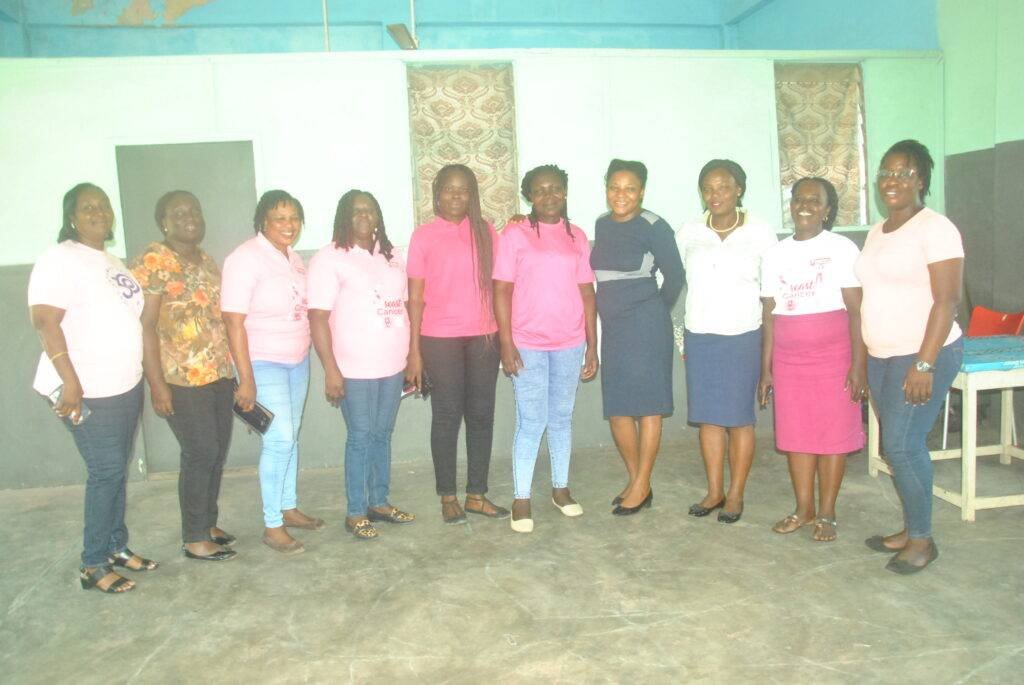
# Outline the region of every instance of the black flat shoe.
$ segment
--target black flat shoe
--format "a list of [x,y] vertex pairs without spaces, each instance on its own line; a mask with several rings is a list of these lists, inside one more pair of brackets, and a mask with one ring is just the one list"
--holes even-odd
[[688,514],[695,517],[706,517],[715,510],[723,507],[726,501],[724,497],[723,499],[713,506],[708,507],[702,506],[699,502],[692,505],[688,510]]
[[223,561],[232,559],[237,555],[237,551],[228,549],[219,550],[207,555],[201,555],[193,553],[183,544],[181,548],[187,558],[196,560],[207,561]]
[[211,541],[215,544],[222,546],[226,546],[234,544],[236,541],[236,537],[230,534],[226,534],[225,536],[212,536]]
[[870,549],[877,552],[888,554],[892,554],[900,552],[903,548],[893,548],[889,547],[884,544],[884,536],[880,535],[876,535],[869,538],[864,541],[865,545]]
[[615,496],[611,502],[611,507],[616,507],[621,504],[622,500],[622,496]]
[[612,511],[612,514],[618,516],[624,516],[633,515],[640,512],[642,509],[651,507],[653,499],[653,488],[648,493],[648,494],[641,503],[634,507],[625,507],[620,504],[615,507]]
[[[112,565],[124,568],[130,571],[139,572],[153,571],[159,566],[158,562],[136,555],[130,549],[126,548],[121,552],[114,554],[109,557],[109,561]],[[128,565],[131,560],[138,556],[139,564],[139,568],[133,568]]]
[[934,561],[938,558],[939,552],[936,544],[932,540],[931,549],[928,558],[925,564],[920,566],[914,565],[902,560],[898,559],[898,555],[894,555],[885,566],[886,570],[901,575],[910,575],[915,574],[925,569]]
[[728,512],[724,510],[718,513],[717,521],[727,524],[732,524],[738,522],[743,514],[742,510],[738,512]]

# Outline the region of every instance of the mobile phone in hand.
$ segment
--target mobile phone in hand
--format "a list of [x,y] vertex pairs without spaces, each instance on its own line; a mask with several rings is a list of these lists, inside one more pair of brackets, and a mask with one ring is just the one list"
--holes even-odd
[[[62,385],[56,388],[53,392],[49,394],[46,398],[51,407],[55,412],[57,406],[60,402],[63,389]],[[80,425],[91,415],[91,411],[83,400],[80,405],[80,412],[77,420],[72,420],[73,425]]]

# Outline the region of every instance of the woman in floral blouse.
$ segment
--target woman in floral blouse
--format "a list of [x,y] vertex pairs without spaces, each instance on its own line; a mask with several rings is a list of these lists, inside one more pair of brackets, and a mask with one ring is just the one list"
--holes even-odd
[[213,259],[199,247],[205,235],[205,224],[199,200],[188,191],[167,192],[156,202],[155,221],[164,235],[164,241],[151,243],[133,263],[133,272],[144,290],[145,302],[142,316],[144,351],[143,366],[151,392],[152,405],[157,414],[166,418],[180,445],[179,499],[182,519],[183,550],[187,558],[218,562],[235,556],[236,552],[227,547],[236,539],[217,526],[219,489],[232,430],[233,371],[229,356],[226,328],[221,318],[220,302],[221,272]]

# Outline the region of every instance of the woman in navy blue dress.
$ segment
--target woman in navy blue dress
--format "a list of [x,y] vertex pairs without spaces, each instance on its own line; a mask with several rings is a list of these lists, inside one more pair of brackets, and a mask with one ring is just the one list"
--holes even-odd
[[[602,327],[601,346],[603,414],[610,422],[612,434],[628,473],[629,483],[613,501],[615,515],[631,515],[650,505],[654,496],[649,483],[660,444],[663,416],[673,413],[672,379],[673,333],[670,312],[683,287],[684,273],[673,231],[665,220],[641,207],[648,173],[643,163],[616,159],[611,161],[606,176],[606,197],[610,212],[597,219],[591,261],[597,281],[597,307]],[[654,273],[660,271],[664,281],[659,289]]]

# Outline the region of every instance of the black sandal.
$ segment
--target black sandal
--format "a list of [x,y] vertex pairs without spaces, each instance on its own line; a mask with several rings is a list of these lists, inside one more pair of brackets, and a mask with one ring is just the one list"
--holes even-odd
[[[153,571],[160,565],[156,561],[139,556],[135,554],[129,549],[125,548],[124,550],[109,557],[109,563],[116,566],[125,568],[130,571],[141,572]],[[129,562],[136,557],[138,558],[139,568],[133,568],[129,566]]]
[[[80,568],[80,581],[82,589],[86,590],[91,589],[96,589],[102,592],[112,594],[118,594],[130,591],[135,587],[132,581],[116,574],[108,564],[95,567],[92,571],[87,571],[85,567]],[[110,574],[117,575],[117,579],[110,584],[107,588],[101,588],[98,584],[101,580]]]
[[[466,502],[463,508],[466,513],[470,513],[496,519],[503,519],[511,516],[511,512],[507,509],[497,505],[490,501],[484,495],[467,495]],[[475,509],[468,506],[470,502],[480,502],[480,509]],[[488,504],[493,510],[487,511]]]

